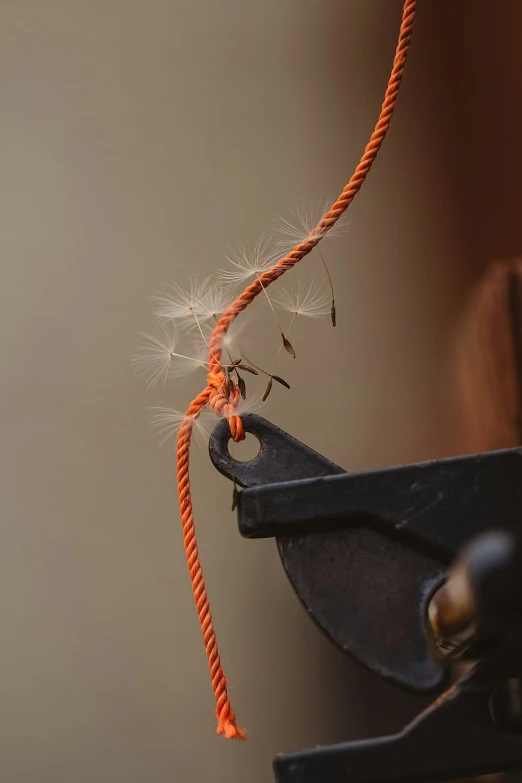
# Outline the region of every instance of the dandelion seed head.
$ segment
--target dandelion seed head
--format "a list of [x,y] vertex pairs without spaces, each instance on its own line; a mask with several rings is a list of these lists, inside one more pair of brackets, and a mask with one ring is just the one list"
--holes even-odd
[[221,315],[225,312],[232,303],[235,297],[233,287],[227,284],[222,280],[210,277],[201,288],[196,306],[196,313],[201,320],[218,320]]
[[172,325],[167,325],[158,329],[152,334],[141,334],[141,342],[131,363],[137,375],[145,379],[147,388],[152,388],[160,383],[164,383],[169,379],[181,378],[204,366],[204,357],[200,354],[194,357],[180,355],[178,351],[178,334]]
[[[151,408],[148,418],[149,423],[160,446],[170,443],[175,446],[180,426],[186,421],[190,421],[193,433],[199,440],[207,441],[214,427],[218,422],[220,418],[226,418],[225,413],[218,413],[207,406],[200,411],[199,415],[190,415],[170,407],[155,406]],[[262,395],[256,391],[247,395],[247,399],[239,398],[234,414],[239,416],[249,413],[257,412],[266,407],[268,403],[262,401]]]
[[181,322],[188,321],[194,322],[194,316],[198,314],[198,308],[201,308],[201,299],[208,285],[208,279],[201,282],[195,279],[190,279],[185,289],[176,282],[171,283],[168,288],[151,297],[154,303],[153,312],[154,317],[161,323],[177,320]]
[[150,409],[150,413],[148,420],[154,431],[155,436],[160,446],[164,445],[168,442],[175,444],[180,426],[186,421],[189,421],[193,429],[193,433],[205,439],[209,436],[211,429],[211,413],[208,409],[204,409],[199,416],[189,415],[173,408],[156,406]]
[[317,208],[312,205],[309,209],[302,207],[291,211],[289,218],[280,217],[276,220],[275,239],[275,245],[281,250],[291,250],[295,245],[310,241],[316,243],[325,236],[332,237],[346,236],[349,230],[349,224],[344,221],[342,216],[330,230],[317,228],[318,223],[329,210],[333,204],[328,199],[322,208]]
[[295,316],[303,316],[313,318],[323,317],[331,314],[332,300],[329,292],[317,286],[313,280],[307,286],[299,279],[295,288],[286,288],[282,286],[276,287],[272,294],[272,301],[275,307],[289,312]]
[[226,332],[222,337],[221,342],[221,348],[235,357],[242,356],[245,351],[249,351],[252,346],[252,339],[247,332],[247,328],[249,324],[249,315],[242,314],[243,318],[237,319],[231,324]]
[[226,257],[229,263],[229,267],[222,269],[219,274],[221,279],[231,284],[238,284],[243,283],[262,274],[272,267],[277,261],[280,255],[279,250],[275,249],[270,246],[270,238],[262,237],[251,250],[250,250],[241,245],[236,252],[232,252]]

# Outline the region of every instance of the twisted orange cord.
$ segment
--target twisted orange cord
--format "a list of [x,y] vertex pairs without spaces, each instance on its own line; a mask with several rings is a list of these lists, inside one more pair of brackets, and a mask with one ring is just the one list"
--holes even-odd
[[236,442],[244,439],[245,435],[240,417],[236,413],[239,391],[236,385],[230,390],[220,363],[222,340],[232,322],[265,288],[298,263],[311,251],[340,218],[361,188],[381,147],[391,122],[405,66],[413,28],[416,0],[405,0],[398,41],[392,69],[378,121],[354,173],[337,200],[310,233],[304,242],[300,243],[247,287],[222,316],[213,331],[209,346],[209,361],[210,371],[207,378],[207,386],[191,403],[178,433],[177,448],[177,469],[178,489],[186,555],[205,646],[216,704],[217,732],[229,738],[245,739],[245,732],[237,726],[236,719],[227,694],[227,683],[220,660],[219,652],[197,546],[189,479],[189,456],[191,435],[195,420],[206,404],[228,421],[232,437]]

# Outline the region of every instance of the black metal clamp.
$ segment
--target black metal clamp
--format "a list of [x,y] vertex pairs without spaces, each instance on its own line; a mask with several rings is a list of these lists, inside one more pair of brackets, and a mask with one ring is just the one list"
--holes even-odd
[[[260,441],[260,453],[247,463],[234,460],[227,451],[230,434],[226,420],[217,425],[210,440],[210,457],[219,471],[242,486],[238,509],[240,533],[248,538],[275,537],[286,574],[309,615],[331,640],[381,677],[419,693],[439,695],[447,683],[450,668],[440,638],[455,620],[474,618],[465,644],[485,659],[465,679],[444,693],[402,733],[394,737],[336,745],[280,756],[274,761],[277,783],[339,783],[349,781],[435,780],[522,767],[522,742],[514,706],[522,672],[520,621],[522,614],[522,448],[351,475],[261,417],[250,414],[243,417],[243,427]],[[462,563],[444,589],[450,565],[464,548]],[[502,528],[501,540],[487,538],[495,528]],[[466,548],[478,536],[483,543]]]

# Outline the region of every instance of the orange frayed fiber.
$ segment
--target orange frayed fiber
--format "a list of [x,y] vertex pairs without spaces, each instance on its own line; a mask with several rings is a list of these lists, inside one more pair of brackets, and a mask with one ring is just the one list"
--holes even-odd
[[400,31],[392,69],[378,121],[355,172],[337,200],[323,217],[304,242],[297,245],[267,271],[261,274],[241,294],[221,317],[213,330],[209,345],[209,371],[206,388],[191,402],[179,430],[177,442],[177,472],[179,499],[186,555],[210,670],[218,721],[217,732],[229,738],[245,739],[245,733],[238,725],[227,694],[227,683],[222,667],[197,545],[190,488],[189,469],[190,440],[195,420],[207,404],[218,414],[228,420],[233,440],[242,441],[245,435],[240,417],[235,414],[240,393],[237,385],[226,378],[220,363],[223,338],[234,319],[268,286],[305,257],[335,224],[348,207],[362,186],[378,153],[390,125],[404,71],[414,23],[416,0],[405,0]]

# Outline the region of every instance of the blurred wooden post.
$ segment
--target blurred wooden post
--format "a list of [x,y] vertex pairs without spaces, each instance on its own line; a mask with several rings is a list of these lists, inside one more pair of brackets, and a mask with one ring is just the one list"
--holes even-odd
[[459,418],[466,452],[476,452],[510,447],[522,443],[522,259],[494,262],[486,271],[471,296],[458,328],[455,345],[457,382],[459,399]]

